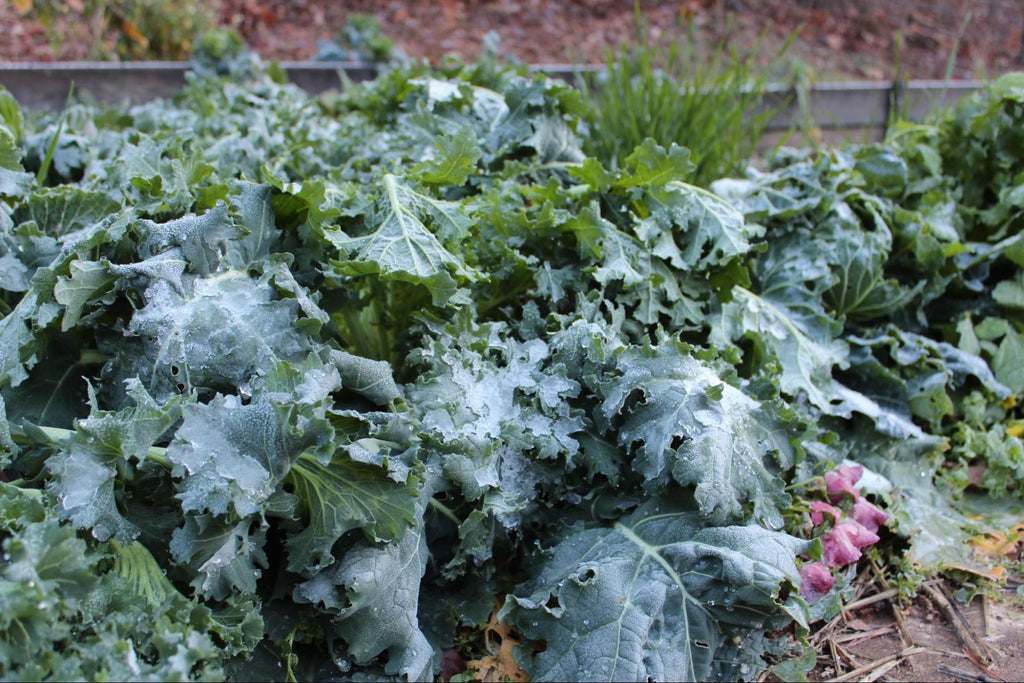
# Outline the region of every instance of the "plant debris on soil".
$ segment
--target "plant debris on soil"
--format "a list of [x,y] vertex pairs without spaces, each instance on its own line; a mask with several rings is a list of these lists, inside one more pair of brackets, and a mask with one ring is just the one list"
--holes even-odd
[[[1021,606],[1006,595],[977,595],[966,604],[952,595],[953,582],[941,579],[928,581],[910,604],[900,604],[897,590],[869,570],[858,577],[855,596],[834,619],[814,632],[809,640],[816,650],[817,662],[811,674],[812,681],[1024,681],[1024,635]],[[779,680],[766,675],[767,680]]]

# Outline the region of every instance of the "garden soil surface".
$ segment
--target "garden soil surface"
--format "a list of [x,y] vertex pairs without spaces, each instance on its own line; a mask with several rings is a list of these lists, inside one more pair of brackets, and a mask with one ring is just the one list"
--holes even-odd
[[[1024,67],[1024,3],[1015,0],[686,0],[639,3],[652,37],[664,44],[682,40],[693,49],[709,51],[723,39],[743,54],[757,45],[766,62],[791,36],[795,39],[768,76],[782,81],[799,77],[813,80],[888,80],[897,77],[924,79],[983,79]],[[437,0],[428,3],[409,0],[219,0],[219,23],[236,29],[262,57],[284,60],[314,59],[317,40],[333,38],[353,11],[374,14],[384,31],[410,57],[436,62],[451,54],[470,59],[480,52],[484,35],[493,30],[501,37],[501,53],[532,64],[602,63],[607,53],[635,35],[634,3],[628,0]],[[819,656],[813,680],[858,681],[1024,681],[1024,613],[1013,596],[977,598],[967,606],[949,598],[954,582],[938,579],[909,604],[900,605],[885,588],[865,579],[858,595],[831,624],[816,624],[810,638]],[[19,15],[13,2],[0,1],[0,62],[104,59],[104,38],[76,31],[73,16],[49,33],[33,19]],[[686,25],[692,22],[692,37],[687,39]]]
[[[846,79],[889,80],[898,74],[920,79],[985,78],[1024,66],[1021,36],[1024,25],[1024,3],[1016,0],[648,0],[638,3],[654,37],[666,41],[686,41],[686,25],[693,21],[693,46],[707,51],[723,39],[744,52],[764,33],[761,53],[767,58],[794,34],[796,40],[776,67],[778,78],[791,77],[795,71],[819,80]],[[317,40],[332,38],[351,12],[372,13],[384,29],[409,56],[437,61],[453,53],[470,59],[480,51],[484,34],[493,29],[502,39],[502,52],[528,63],[602,63],[608,50],[631,38],[634,30],[633,0],[437,0],[220,0],[217,4],[220,24],[235,28],[263,57],[290,60],[313,59]],[[43,61],[105,58],[101,38],[82,32],[86,23],[69,14],[52,42],[38,23],[18,15],[15,4],[31,4],[30,0],[0,1],[0,61]],[[89,6],[85,0],[68,0],[66,8]]]

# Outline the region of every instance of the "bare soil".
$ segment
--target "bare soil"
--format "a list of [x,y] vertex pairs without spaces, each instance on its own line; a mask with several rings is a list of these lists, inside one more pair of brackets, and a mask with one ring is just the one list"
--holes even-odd
[[[910,78],[985,78],[1024,66],[1021,39],[1024,4],[1017,0],[658,0],[642,0],[639,5],[655,37],[665,41],[686,41],[686,26],[693,21],[693,47],[709,51],[722,39],[741,51],[749,51],[763,33],[762,51],[766,56],[795,34],[795,41],[785,55],[780,80],[800,69],[817,79],[891,79],[899,71]],[[217,4],[220,25],[234,27],[264,58],[311,59],[316,55],[316,40],[332,38],[351,12],[372,13],[384,29],[409,56],[436,61],[453,53],[469,59],[480,52],[483,36],[492,29],[501,36],[503,52],[527,63],[602,63],[607,52],[632,37],[634,29],[634,3],[629,0],[437,0],[431,2],[400,0],[220,0]],[[39,23],[19,15],[12,2],[0,2],[0,61],[65,61],[104,57],[75,24],[73,14],[58,30],[52,45]]]
[[[977,597],[966,606],[951,598],[952,584],[936,581],[918,595],[911,605],[903,606],[893,599],[878,599],[883,594],[871,591],[862,598],[847,605],[843,613],[827,625],[819,625],[811,637],[818,654],[818,663],[811,675],[811,680],[824,681],[1024,681],[1024,610],[1011,593],[994,597]],[[944,608],[934,596],[937,592],[948,600]]]

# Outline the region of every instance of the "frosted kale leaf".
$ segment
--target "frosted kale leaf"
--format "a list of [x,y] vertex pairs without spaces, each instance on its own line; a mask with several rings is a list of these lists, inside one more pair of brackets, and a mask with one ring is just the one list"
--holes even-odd
[[638,443],[634,467],[654,490],[665,485],[669,476],[681,485],[696,485],[696,497],[702,511],[714,524],[744,517],[744,505],[752,502],[755,516],[781,525],[778,510],[786,507],[788,501],[779,473],[793,463],[785,427],[766,415],[761,404],[722,380],[717,372],[691,356],[685,349],[667,342],[656,348],[628,347],[617,354],[615,375],[603,384],[599,426],[608,429],[621,418],[616,437],[620,446],[627,449]]
[[137,375],[156,400],[161,400],[175,393],[185,393],[195,390],[231,391],[248,382],[257,369],[268,366],[279,360],[302,360],[311,347],[309,339],[296,328],[298,305],[295,299],[279,299],[270,284],[253,280],[238,271],[229,271],[218,276],[193,280],[191,293],[179,291],[171,281],[155,280],[145,290],[145,306],[136,311],[123,336],[112,339],[110,351],[116,358],[104,369],[104,377],[110,382]]
[[136,538],[140,530],[123,514],[122,489],[119,473],[130,479],[130,472],[146,461],[150,449],[181,416],[182,400],[175,399],[161,405],[154,402],[137,381],[128,381],[126,392],[134,404],[119,411],[96,410],[96,396],[91,392],[92,413],[88,418],[77,421],[74,433],[65,440],[62,450],[47,460],[47,468],[55,477],[54,486],[61,516],[71,520],[77,527],[90,530],[94,537],[103,542],[111,538],[124,543]]
[[783,604],[780,593],[800,583],[795,558],[808,545],[804,541],[754,525],[711,527],[699,514],[670,510],[669,504],[655,499],[609,528],[588,529],[568,536],[534,562],[535,576],[515,589],[502,611],[529,639],[544,639],[547,649],[520,662],[534,680],[646,681],[651,680],[703,680],[710,676],[717,651],[745,634],[769,629],[798,612]]
[[394,176],[385,174],[383,181],[385,195],[372,233],[358,237],[350,237],[339,231],[328,232],[327,237],[347,260],[331,262],[334,269],[340,275],[350,276],[379,273],[383,279],[393,279],[423,285],[429,289],[436,304],[445,304],[454,292],[456,285],[456,276],[462,279],[472,279],[476,276],[461,259],[447,250],[423,221],[433,214],[432,220],[444,218],[439,228],[457,231],[459,224],[441,206],[420,201],[409,202],[411,195],[402,188]]
[[[418,619],[421,582],[430,555],[425,530],[420,522],[405,531],[400,539],[382,546],[360,543],[332,565],[309,580],[296,586],[294,600],[321,606],[332,618],[335,633],[344,639],[357,662],[364,665],[386,650],[388,657],[387,674],[402,675],[411,681],[431,679],[433,650],[420,628]],[[432,487],[425,486],[415,505],[414,517],[421,521],[427,498],[432,494]]]

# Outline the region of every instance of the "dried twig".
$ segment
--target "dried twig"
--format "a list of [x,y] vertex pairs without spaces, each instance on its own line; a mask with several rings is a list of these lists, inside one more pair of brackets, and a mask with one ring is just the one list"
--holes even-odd
[[1005,682],[1008,679],[1006,679],[992,671],[975,658],[967,648],[963,652],[972,663],[992,680]]
[[868,631],[847,634],[833,638],[838,643],[849,643],[854,646],[871,639],[892,633],[898,630],[896,625],[888,625],[873,629]]
[[899,589],[892,588],[881,592],[858,600],[850,603],[844,606],[844,610],[849,613],[884,600],[889,600],[899,594]]
[[991,665],[993,659],[993,655],[991,650],[978,635],[976,631],[963,614],[943,593],[940,588],[925,583],[922,588],[929,597],[945,614],[949,623],[973,659],[985,666]]
[[[876,680],[900,663],[903,659],[917,654],[933,652],[931,648],[919,647],[912,647],[888,656],[849,672],[828,680],[828,683],[842,683],[846,681]],[[880,673],[875,673],[880,669],[885,669]],[[875,677],[869,678],[873,673]]]
[[982,673],[971,672],[941,664],[936,668],[937,672],[962,680],[983,683],[993,682],[997,680]]
[[[905,619],[900,605],[899,600],[890,600],[893,615],[899,631],[903,647],[908,648],[913,647],[915,644],[906,625]],[[874,561],[874,559],[869,557],[870,568],[883,587],[888,591],[899,591],[891,587],[886,579],[884,574]]]

